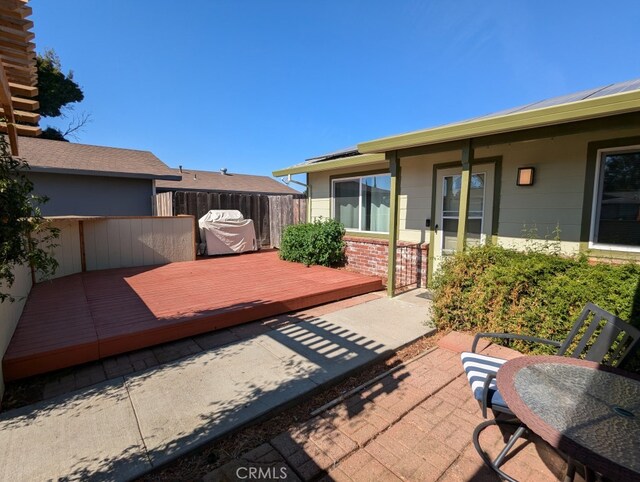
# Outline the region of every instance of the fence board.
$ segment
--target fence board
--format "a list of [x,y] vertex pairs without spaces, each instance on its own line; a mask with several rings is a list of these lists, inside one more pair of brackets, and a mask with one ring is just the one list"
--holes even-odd
[[153,216],[173,216],[173,192],[166,192],[152,196],[152,212]]
[[258,201],[259,207],[260,219],[262,243],[267,246],[271,246],[271,238],[269,216],[269,201],[268,197],[263,195],[264,196],[258,196]]

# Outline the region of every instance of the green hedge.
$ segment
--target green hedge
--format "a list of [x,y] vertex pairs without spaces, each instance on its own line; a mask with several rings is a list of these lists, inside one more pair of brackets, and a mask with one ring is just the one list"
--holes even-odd
[[[585,257],[568,258],[541,252],[522,253],[494,246],[487,246],[469,249],[446,260],[441,271],[434,278],[434,315],[437,326],[459,330],[509,332],[559,340],[563,340],[585,304],[590,301],[636,326],[640,326],[640,266],[633,264],[616,265],[608,264],[590,264]],[[514,348],[527,352],[550,353],[553,349],[514,343]]]
[[345,232],[344,225],[334,220],[324,220],[320,219],[310,223],[291,225],[287,226],[282,235],[279,257],[284,260],[303,263],[307,266],[311,265],[334,266],[342,263],[344,259],[344,243],[343,239]]

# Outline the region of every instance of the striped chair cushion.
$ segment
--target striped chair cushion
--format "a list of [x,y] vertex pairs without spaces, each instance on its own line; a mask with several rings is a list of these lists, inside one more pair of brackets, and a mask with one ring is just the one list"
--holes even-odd
[[[491,373],[495,374],[506,360],[475,353],[463,352],[461,356],[463,367],[468,379],[475,399],[482,402],[483,389],[486,377]],[[488,396],[488,407],[498,407],[508,408],[497,388],[495,379],[491,381]]]

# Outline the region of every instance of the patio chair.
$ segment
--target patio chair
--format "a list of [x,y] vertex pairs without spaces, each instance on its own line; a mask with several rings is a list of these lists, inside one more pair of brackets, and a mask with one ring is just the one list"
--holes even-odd
[[[630,325],[614,315],[589,302],[583,310],[566,338],[563,342],[515,334],[493,333],[478,333],[474,338],[471,352],[465,352],[461,355],[463,366],[475,398],[480,404],[483,417],[487,419],[487,410],[491,409],[495,417],[478,425],[473,434],[474,447],[486,465],[502,478],[510,482],[518,482],[501,470],[500,466],[519,438],[526,434],[527,428],[517,418],[507,405],[498,391],[495,378],[498,370],[507,360],[476,353],[477,345],[481,338],[494,338],[512,340],[520,340],[548,345],[557,348],[556,355],[580,358],[614,367],[622,364],[626,358],[633,354],[640,341],[640,330]],[[517,426],[517,428],[495,460],[492,461],[482,449],[479,442],[480,433],[489,426],[501,423]],[[569,460],[569,470],[572,478],[575,468]],[[507,416],[506,420],[496,421],[499,415]]]

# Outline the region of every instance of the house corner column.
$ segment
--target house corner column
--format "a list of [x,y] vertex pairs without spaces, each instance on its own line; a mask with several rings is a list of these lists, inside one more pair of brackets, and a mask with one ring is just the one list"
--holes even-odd
[[306,173],[306,192],[307,196],[306,201],[306,222],[311,224],[312,220],[312,215],[311,211],[312,205],[312,190],[310,182],[310,178],[309,173]]
[[388,259],[387,288],[387,294],[390,298],[394,296],[396,280],[396,258],[398,234],[398,199],[400,188],[400,165],[396,150],[386,154],[386,159],[388,160],[391,179],[390,184],[390,205],[389,228]]
[[472,166],[474,153],[471,139],[469,139],[462,149],[462,170],[461,177],[459,215],[457,235],[456,251],[461,253],[464,249],[466,244],[467,225],[469,206],[469,201],[471,184]]

